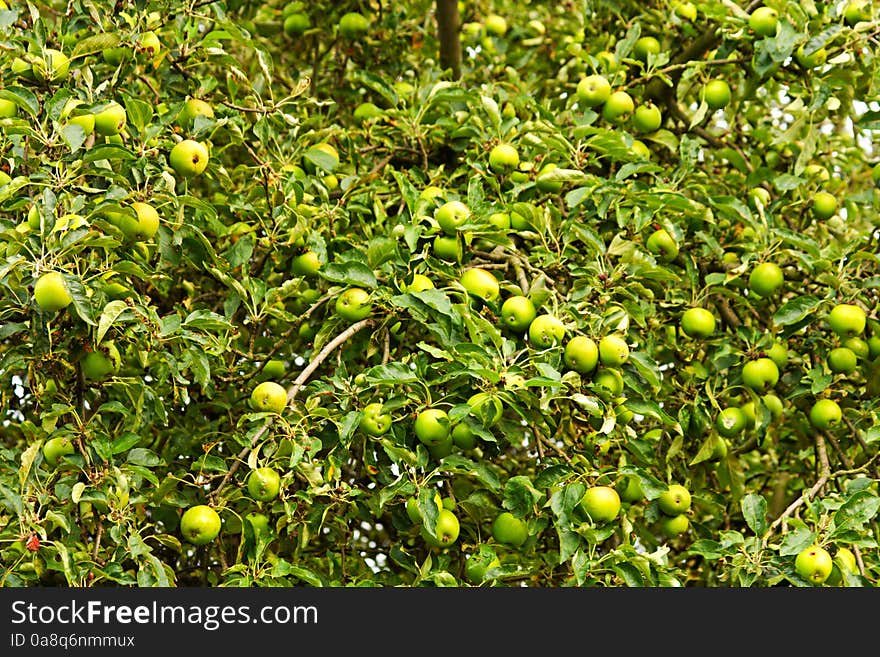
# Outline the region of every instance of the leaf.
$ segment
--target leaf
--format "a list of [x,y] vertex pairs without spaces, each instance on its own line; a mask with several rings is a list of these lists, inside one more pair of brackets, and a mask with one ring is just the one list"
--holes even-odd
[[329,263],[318,272],[320,276],[329,281],[346,285],[368,288],[375,288],[377,285],[377,279],[372,269],[364,263],[356,261],[349,261],[342,263]]
[[759,537],[763,536],[767,530],[768,525],[766,520],[767,510],[767,503],[763,496],[753,493],[749,493],[743,497],[740,503],[741,509],[745,520],[751,530]]
[[128,305],[125,301],[119,300],[113,300],[106,304],[98,320],[98,326],[96,332],[96,344],[100,344],[102,340],[113,323],[124,311],[128,309]]
[[522,517],[531,511],[533,505],[542,497],[543,493],[535,489],[530,479],[524,475],[516,475],[509,478],[504,485],[502,506],[510,511],[515,515]]
[[147,467],[154,467],[163,464],[163,460],[151,450],[146,448],[135,448],[130,451],[127,458],[127,462],[136,465]]
[[775,324],[782,326],[793,324],[799,322],[815,312],[816,309],[823,303],[821,299],[812,295],[803,295],[790,300],[783,304],[774,314],[772,319]]
[[101,52],[105,49],[114,47],[120,42],[120,38],[115,32],[105,32],[86,37],[80,40],[78,40],[71,53],[70,58],[71,60]]
[[880,498],[866,490],[861,490],[849,497],[835,513],[834,518],[837,530],[849,529],[863,525],[876,516],[880,507]]
[[29,478],[33,464],[42,447],[43,441],[37,440],[24,450],[21,457],[21,465],[19,469],[19,482],[21,487],[24,488],[25,484]]

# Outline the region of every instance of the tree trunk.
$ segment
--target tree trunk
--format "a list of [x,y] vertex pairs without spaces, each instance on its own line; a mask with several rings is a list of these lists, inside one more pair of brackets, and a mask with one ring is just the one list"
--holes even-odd
[[437,15],[440,65],[445,70],[450,70],[454,80],[461,77],[461,61],[462,55],[459,34],[459,17],[457,0],[437,0]]

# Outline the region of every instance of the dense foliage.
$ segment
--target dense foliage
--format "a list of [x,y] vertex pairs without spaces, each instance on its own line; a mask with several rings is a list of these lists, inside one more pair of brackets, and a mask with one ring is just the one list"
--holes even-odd
[[6,586],[877,586],[878,580],[880,337],[878,236],[880,96],[879,22],[869,3],[767,0],[774,12],[754,13],[760,2],[460,1],[461,75],[442,69],[434,0],[314,2],[167,0],[46,2],[7,0],[0,11],[0,410],[0,580]]

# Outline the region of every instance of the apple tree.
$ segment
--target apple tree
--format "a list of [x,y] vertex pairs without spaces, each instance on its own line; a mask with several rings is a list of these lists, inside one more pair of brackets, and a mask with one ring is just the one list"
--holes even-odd
[[880,15],[870,2],[513,2],[509,0],[284,2],[277,0],[147,0],[107,5],[95,0],[6,0],[0,3],[0,580],[6,586],[876,586],[879,580],[880,330],[877,210],[880,194]]

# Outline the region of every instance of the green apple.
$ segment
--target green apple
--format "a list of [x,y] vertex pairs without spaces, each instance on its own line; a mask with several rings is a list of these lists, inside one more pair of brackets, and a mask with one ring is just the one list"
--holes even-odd
[[42,452],[44,460],[50,467],[56,467],[64,456],[75,454],[75,446],[68,436],[54,436],[46,441],[42,447]]
[[809,412],[809,418],[812,425],[816,428],[822,430],[827,430],[836,427],[842,420],[842,410],[838,403],[831,399],[823,398],[815,401]]
[[435,285],[431,278],[421,273],[415,273],[412,278],[409,284],[406,286],[404,291],[408,293],[417,293],[429,289],[434,289]]
[[626,91],[620,90],[612,92],[603,105],[602,110],[602,116],[608,122],[616,125],[620,125],[628,121],[634,111],[635,107],[633,99]]
[[755,266],[750,273],[748,283],[750,291],[760,297],[770,297],[781,287],[784,281],[784,275],[782,270],[775,262],[764,262]]
[[636,58],[643,62],[647,62],[650,55],[656,55],[660,53],[661,49],[661,45],[658,39],[652,36],[643,36],[637,39],[633,47],[633,53]]
[[441,260],[448,262],[460,262],[462,257],[462,247],[457,235],[437,235],[432,244],[432,251],[433,255]]
[[710,109],[714,111],[726,107],[730,102],[732,95],[731,89],[729,85],[725,80],[717,79],[713,79],[704,85],[703,90],[703,98]]
[[340,19],[338,25],[338,31],[340,36],[347,39],[353,39],[361,37],[369,30],[370,24],[367,18],[363,14],[353,11],[344,14]]
[[827,322],[832,331],[842,338],[848,338],[861,335],[864,331],[866,325],[867,319],[865,311],[860,307],[854,304],[844,303],[840,303],[833,307],[826,319]]
[[528,335],[530,343],[537,348],[544,349],[549,348],[558,344],[563,340],[566,331],[564,323],[557,316],[547,313],[536,316],[530,324],[528,328]]
[[373,103],[369,101],[366,101],[359,104],[354,110],[352,115],[354,119],[360,123],[365,123],[373,119],[379,118],[384,114],[383,110]]
[[94,349],[85,353],[80,362],[80,368],[85,379],[92,381],[100,381],[117,372],[121,363],[121,356],[118,350],[113,343],[104,343],[106,352],[99,349]]
[[755,187],[749,190],[748,195],[749,206],[756,210],[757,210],[759,206],[762,208],[768,208],[772,199],[769,191],[765,187]]
[[692,498],[690,491],[684,486],[680,484],[671,484],[657,498],[658,507],[661,512],[669,516],[676,516],[688,512],[691,506]]
[[473,267],[465,270],[461,275],[459,282],[469,294],[485,301],[495,301],[500,295],[500,288],[498,280],[492,272],[480,267]]
[[851,550],[845,547],[839,547],[836,552],[833,558],[834,565],[826,583],[832,586],[839,586],[844,583],[844,574],[858,574],[858,567],[855,555]]
[[501,544],[513,547],[519,547],[523,545],[528,538],[528,527],[526,522],[509,511],[503,511],[496,516],[491,525],[491,534],[494,540]]
[[134,216],[128,212],[115,212],[107,213],[107,220],[117,227],[123,234],[125,241],[130,242],[142,242],[152,239],[157,232],[160,225],[160,218],[156,209],[148,203],[137,201],[131,204],[131,208],[134,212]]
[[384,404],[380,402],[374,402],[366,405],[363,409],[361,421],[359,425],[360,429],[369,435],[375,437],[381,436],[389,431],[392,423],[392,417],[390,412],[384,411]]
[[535,187],[540,191],[546,193],[559,193],[562,189],[564,184],[562,180],[553,180],[550,175],[554,170],[558,169],[558,165],[549,161],[541,167],[535,179]]
[[508,231],[511,227],[511,217],[509,213],[505,212],[492,212],[487,219],[488,223],[496,229],[502,231]]
[[623,503],[631,504],[645,499],[645,494],[642,488],[640,478],[635,475],[623,475],[616,481],[616,488]]
[[599,359],[599,347],[593,339],[584,335],[579,335],[571,338],[566,344],[563,356],[564,363],[572,370],[582,374],[588,374],[594,371],[598,365]]
[[535,305],[529,297],[524,295],[514,295],[506,299],[503,303],[500,310],[502,323],[507,328],[516,333],[524,333],[538,314]]
[[645,245],[649,252],[658,257],[661,261],[668,262],[672,261],[678,256],[679,248],[675,240],[666,229],[660,228],[654,231],[647,239]]
[[467,451],[475,448],[477,444],[477,436],[471,428],[465,422],[460,422],[452,428],[451,435],[453,444],[460,449]]
[[617,367],[623,364],[629,359],[630,351],[629,346],[625,338],[619,334],[610,334],[601,338],[598,344],[599,359],[602,365],[606,367]]
[[253,388],[250,398],[250,404],[253,409],[260,412],[267,412],[282,413],[288,404],[287,395],[287,390],[281,385],[274,381],[263,381]]
[[291,260],[291,273],[297,276],[311,277],[317,274],[321,267],[321,262],[319,256],[315,251],[309,249],[295,256]]
[[290,37],[295,37],[301,35],[311,28],[311,21],[309,15],[303,12],[298,11],[285,16],[282,25],[283,32]]
[[455,235],[461,225],[467,222],[471,214],[469,207],[464,202],[457,200],[452,200],[444,203],[435,211],[434,218],[446,235]]
[[613,398],[618,397],[622,394],[624,387],[624,381],[622,375],[617,369],[611,368],[600,368],[594,376],[593,383],[598,394],[604,398]]
[[870,359],[870,346],[866,340],[858,336],[854,336],[846,339],[842,342],[842,346],[851,350],[858,359]]
[[578,83],[576,89],[576,94],[578,101],[586,107],[596,107],[604,104],[609,98],[611,94],[611,84],[605,76],[600,74],[592,74],[582,78]]
[[819,545],[811,545],[798,553],[795,559],[795,570],[799,576],[815,585],[824,583],[828,578],[831,573],[834,563],[830,553]]
[[196,505],[187,509],[180,518],[180,532],[186,541],[197,546],[206,545],[216,538],[221,528],[221,519],[214,509],[206,505]]
[[755,9],[749,16],[748,24],[750,29],[757,35],[761,37],[770,37],[775,36],[778,28],[778,12],[774,9],[766,6],[762,6]]
[[769,349],[766,350],[766,356],[768,357],[776,363],[777,367],[781,369],[787,365],[789,356],[788,355],[788,350],[785,344],[776,339]]
[[613,487],[602,485],[588,487],[580,503],[580,507],[593,522],[600,523],[609,522],[615,519],[620,511],[621,507],[621,500],[618,493]]
[[357,287],[351,287],[346,289],[338,295],[335,304],[335,312],[341,318],[350,322],[356,322],[365,319],[371,315],[373,309],[370,294],[367,290]]
[[270,501],[278,497],[280,491],[281,479],[279,472],[272,467],[264,466],[253,469],[248,476],[246,485],[248,492],[253,499],[264,502]]
[[18,105],[13,101],[3,98],[5,99],[0,99],[0,118],[13,118],[17,116],[18,112]]
[[504,17],[494,13],[492,13],[485,17],[484,26],[488,34],[498,37],[502,37],[508,32],[508,25],[507,21]]
[[418,413],[414,422],[413,429],[419,441],[429,447],[439,445],[448,439],[451,434],[451,427],[448,415],[444,410],[436,408],[426,408]]
[[685,2],[678,2],[674,7],[674,13],[681,18],[692,22],[696,20],[697,16],[697,6],[692,2],[687,1]]
[[828,192],[824,191],[819,191],[814,196],[812,200],[811,207],[814,216],[822,220],[831,218],[837,212],[838,206],[838,202],[836,197]]
[[685,311],[681,317],[680,324],[682,330],[688,337],[703,339],[710,337],[714,333],[716,326],[716,321],[714,316],[709,310],[699,307],[692,307]]
[[807,53],[805,48],[807,44],[801,44],[795,52],[795,57],[801,67],[805,69],[811,69],[823,65],[827,59],[827,51],[825,47],[821,47],[811,52]]
[[95,130],[95,115],[92,113],[83,113],[70,116],[67,121],[67,125],[78,125],[82,128],[85,135],[90,135]]
[[94,129],[97,134],[104,136],[111,136],[118,135],[125,128],[127,121],[127,114],[125,108],[115,101],[111,101],[101,110],[94,115]]
[[50,271],[40,276],[34,284],[33,296],[36,303],[42,310],[49,312],[56,312],[67,307],[73,300],[63,276],[60,272]]
[[659,524],[662,532],[669,538],[673,538],[682,534],[688,530],[690,523],[688,515],[684,513],[673,516],[664,516],[660,519]]
[[56,49],[48,48],[44,50],[43,56],[35,59],[32,66],[33,73],[37,80],[45,82],[57,82],[65,79],[69,74],[70,61],[67,55]]
[[192,139],[184,139],[174,145],[169,154],[169,163],[172,169],[179,175],[185,178],[191,178],[199,175],[203,173],[208,165],[209,155],[207,148],[203,143]]
[[509,172],[514,169],[519,165],[520,159],[517,149],[512,145],[508,143],[498,143],[490,150],[489,157],[489,166],[493,171],[503,173]]
[[871,8],[869,0],[852,0],[845,5],[843,12],[844,19],[846,24],[851,27],[855,26],[857,23],[871,20]]
[[212,106],[204,100],[197,98],[189,98],[184,103],[177,117],[178,122],[180,126],[186,129],[191,129],[197,117],[202,116],[208,118],[214,118],[214,111]]
[[730,406],[721,410],[716,418],[716,428],[719,434],[726,438],[731,438],[736,436],[742,432],[747,426],[748,420],[746,413],[738,406]]
[[423,525],[420,532],[422,537],[430,546],[438,548],[447,548],[454,544],[458,538],[460,533],[460,523],[457,516],[453,512],[446,508],[441,508],[438,513],[435,528],[435,534],[436,538],[431,536],[426,527]]
[[767,392],[778,383],[780,373],[778,367],[774,361],[768,357],[760,357],[756,359],[748,361],[742,368],[742,380],[745,385],[756,392],[761,393]]
[[855,353],[849,348],[841,346],[833,349],[827,354],[826,361],[831,371],[835,373],[849,374],[855,371],[858,366],[858,359]]
[[649,102],[648,103],[640,105],[635,109],[632,119],[633,127],[639,132],[647,133],[654,132],[659,129],[662,123],[662,113],[658,106]]

